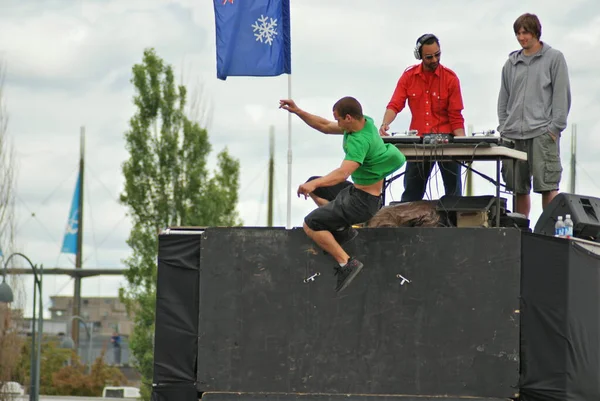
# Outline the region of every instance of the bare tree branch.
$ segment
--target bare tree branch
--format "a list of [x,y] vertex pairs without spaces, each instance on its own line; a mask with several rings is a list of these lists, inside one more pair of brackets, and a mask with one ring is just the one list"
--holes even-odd
[[212,123],[214,112],[214,108],[209,96],[207,96],[205,86],[198,78],[192,85],[187,77],[191,75],[192,66],[191,63],[185,63],[185,57],[182,62],[183,64],[181,70],[182,70],[180,80],[181,85],[194,89],[189,94],[189,101],[187,105],[187,117],[192,121],[196,122],[204,129],[209,130]]
[[4,61],[0,58],[0,249],[5,255],[14,250],[15,244],[14,238],[15,216],[14,200],[15,180],[15,168],[13,148],[8,135],[8,125],[9,119],[5,103],[4,90],[4,82],[6,69]]
[[[15,214],[15,203],[16,171],[13,147],[8,132],[9,115],[6,108],[4,87],[6,70],[6,62],[0,57],[0,248],[5,258],[16,251],[15,230],[16,221]],[[0,387],[7,382],[13,381],[16,365],[19,360],[19,355],[21,351],[22,340],[18,332],[19,323],[23,320],[22,311],[26,294],[23,287],[23,280],[16,275],[6,279],[13,292],[15,300],[12,304],[0,304]],[[7,398],[8,394],[0,394],[0,401]],[[4,264],[4,260],[0,259],[0,269]]]

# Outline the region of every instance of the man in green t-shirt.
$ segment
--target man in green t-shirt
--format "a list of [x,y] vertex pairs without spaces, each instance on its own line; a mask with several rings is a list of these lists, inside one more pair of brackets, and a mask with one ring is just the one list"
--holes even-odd
[[[345,157],[340,167],[321,177],[314,177],[298,187],[297,196],[304,195],[306,200],[309,196],[320,206],[305,217],[303,226],[307,235],[325,251],[329,253],[340,265],[336,268],[337,282],[336,291],[343,291],[364,266],[361,262],[347,254],[340,244],[353,239],[358,233],[351,225],[365,222],[372,218],[380,208],[383,183],[385,177],[402,167],[407,158],[394,146],[384,143],[372,119],[363,115],[362,107],[358,101],[351,97],[344,97],[336,102],[333,108],[334,121],[310,114],[299,108],[293,100],[280,100],[280,107],[298,116],[309,126],[325,134],[343,134],[343,148]],[[346,183],[351,175],[354,184]]]

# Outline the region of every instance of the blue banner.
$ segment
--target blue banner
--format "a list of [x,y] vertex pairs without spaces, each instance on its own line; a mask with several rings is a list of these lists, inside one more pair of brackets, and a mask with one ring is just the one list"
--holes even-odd
[[80,182],[81,182],[80,175],[78,175],[70,211],[68,221],[66,228],[61,252],[64,253],[77,254],[77,242],[79,215],[80,211],[79,210]]
[[286,73],[291,75],[291,55],[290,0],[213,0],[215,13],[217,66],[217,78],[224,80],[229,76],[276,76]]

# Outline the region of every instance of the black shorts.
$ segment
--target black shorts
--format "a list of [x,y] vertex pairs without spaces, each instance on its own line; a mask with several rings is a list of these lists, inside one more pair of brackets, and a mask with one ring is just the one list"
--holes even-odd
[[[347,228],[355,224],[365,223],[369,220],[377,213],[380,208],[381,202],[381,196],[375,196],[356,188],[353,184],[348,182],[330,202],[316,209],[306,216],[304,220],[308,227],[315,231],[321,231],[326,230],[331,232]],[[324,187],[330,190],[335,190],[334,187]],[[315,190],[315,195],[319,196]]]

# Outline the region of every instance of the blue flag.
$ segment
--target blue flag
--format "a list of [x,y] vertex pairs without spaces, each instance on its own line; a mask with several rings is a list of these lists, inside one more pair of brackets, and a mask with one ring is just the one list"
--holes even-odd
[[286,73],[291,75],[291,50],[290,7],[289,0],[214,0],[216,31],[217,77],[224,80],[229,76],[276,76]]
[[80,211],[79,210],[80,178],[80,175],[78,177],[70,210],[68,222],[66,228],[61,252],[64,253],[77,254],[77,242],[79,215]]

